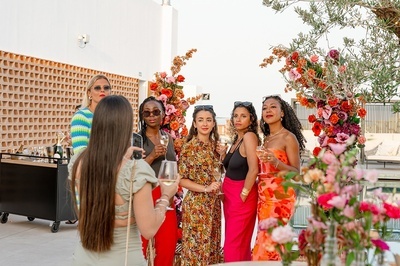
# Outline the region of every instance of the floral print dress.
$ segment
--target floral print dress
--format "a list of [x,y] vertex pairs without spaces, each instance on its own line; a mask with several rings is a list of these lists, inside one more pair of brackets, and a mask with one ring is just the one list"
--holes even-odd
[[[217,193],[212,193],[196,192],[188,190],[184,198],[182,206],[182,242],[181,265],[208,265],[220,262],[221,222],[221,203]],[[206,143],[201,141],[194,137],[190,142],[184,144],[178,161],[179,169],[179,173],[182,179],[187,178],[198,184],[206,186],[215,181],[213,175],[213,170],[218,164],[219,155],[215,151],[212,143]]]

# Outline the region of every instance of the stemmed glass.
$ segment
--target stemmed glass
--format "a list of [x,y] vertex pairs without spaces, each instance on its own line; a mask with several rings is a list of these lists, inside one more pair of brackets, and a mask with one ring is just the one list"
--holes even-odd
[[259,145],[261,146],[257,146],[256,150],[256,154],[259,160],[260,168],[261,171],[260,174],[265,174],[264,168],[263,166],[263,162],[261,161],[261,157],[263,156],[266,151],[263,145]]
[[166,160],[167,149],[169,141],[169,136],[165,134],[166,135],[161,135],[160,138],[160,144],[164,146],[166,150],[166,152],[164,156],[164,160]]
[[[217,167],[214,168],[213,172],[213,176],[217,182],[222,183],[222,178],[224,175],[224,168],[221,162],[219,162]],[[221,189],[221,187],[220,185],[217,195],[222,195],[224,194]]]
[[[175,183],[178,176],[177,166],[177,162],[175,161],[171,161],[163,160],[161,163],[160,170],[158,176],[159,181],[163,183],[168,186],[169,186]],[[168,210],[173,210],[173,208],[169,207],[165,208]]]

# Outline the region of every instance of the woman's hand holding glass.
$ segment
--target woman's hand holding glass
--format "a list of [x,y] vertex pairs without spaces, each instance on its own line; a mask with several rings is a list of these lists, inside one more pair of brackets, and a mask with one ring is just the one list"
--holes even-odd
[[160,138],[160,143],[164,148],[164,160],[166,160],[166,153],[169,141],[169,135],[161,135]]
[[[180,180],[177,169],[177,162],[175,161],[170,161],[164,160],[161,162],[161,166],[159,171],[158,178],[160,185],[162,197],[164,195],[168,196],[169,201],[174,195],[175,195],[178,189],[178,185]],[[167,210],[173,210],[172,208],[168,207],[167,206]]]
[[160,156],[166,155],[166,150],[165,146],[161,144],[158,144],[154,146],[154,148],[151,153],[152,153],[153,158],[155,159],[159,157]]

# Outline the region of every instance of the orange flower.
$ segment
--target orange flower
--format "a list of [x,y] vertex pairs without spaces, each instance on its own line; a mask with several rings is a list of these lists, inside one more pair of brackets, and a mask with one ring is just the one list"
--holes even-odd
[[188,135],[188,130],[186,126],[183,126],[181,133],[182,136],[185,137]]
[[337,124],[339,121],[339,116],[335,113],[331,115],[329,119],[329,121],[333,123],[333,124]]
[[184,98],[184,94],[182,89],[176,89],[175,92],[175,96],[179,98]]
[[329,106],[333,107],[337,105],[339,101],[339,99],[337,98],[332,98],[334,99],[329,99],[328,102]]
[[329,136],[334,136],[334,126],[331,126],[327,127],[325,131],[326,131],[326,135]]
[[322,90],[326,89],[327,85],[324,81],[320,81],[320,83],[319,81],[317,86],[322,89],[324,89]]
[[175,131],[179,129],[179,123],[176,121],[172,121],[171,120],[170,125],[171,130],[174,130]]
[[357,110],[357,114],[362,118],[364,118],[366,116],[367,112],[364,108],[359,108],[361,109]]
[[178,75],[176,79],[178,82],[184,82],[185,78],[184,76],[180,75]]
[[314,69],[308,69],[307,74],[310,78],[314,78],[316,73]]
[[301,97],[300,102],[301,105],[304,106],[308,106],[308,99],[305,97]]
[[352,108],[352,106],[350,102],[348,101],[343,101],[341,104],[341,109],[346,112],[349,112]]
[[314,136],[319,136],[321,132],[323,127],[321,123],[317,122],[316,121],[313,125],[312,130],[314,134]]

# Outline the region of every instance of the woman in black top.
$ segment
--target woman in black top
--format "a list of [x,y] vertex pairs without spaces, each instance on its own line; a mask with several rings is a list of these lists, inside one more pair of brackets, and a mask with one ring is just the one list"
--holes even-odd
[[233,135],[233,143],[229,151],[226,155],[223,161],[226,170],[226,174],[223,185],[224,199],[225,232],[224,253],[225,262],[240,261],[251,261],[251,240],[254,229],[256,218],[257,197],[256,180],[258,172],[258,160],[256,154],[256,148],[260,142],[257,132],[257,117],[256,112],[251,102],[235,102],[230,121]]

